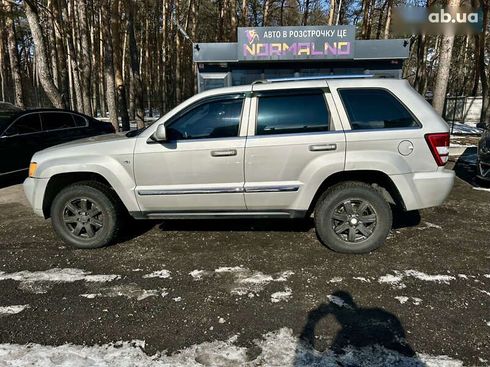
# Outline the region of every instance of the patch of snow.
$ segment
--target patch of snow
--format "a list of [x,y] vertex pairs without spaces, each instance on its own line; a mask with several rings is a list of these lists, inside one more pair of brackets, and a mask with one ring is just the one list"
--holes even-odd
[[406,303],[409,299],[409,297],[403,296],[398,296],[394,297],[396,299],[402,304]]
[[109,282],[120,278],[120,276],[112,274],[106,275],[91,275],[91,273],[80,269],[70,268],[54,268],[43,271],[23,271],[11,273],[0,272],[0,280],[5,280],[9,279],[21,282],[51,282],[66,283],[78,281],[95,282]]
[[370,279],[368,279],[364,277],[353,277],[353,279],[358,280],[362,282],[367,282],[367,283],[371,282]]
[[5,280],[12,280],[20,282],[18,288],[25,291],[37,294],[45,294],[52,288],[53,284],[60,283],[70,283],[78,281],[83,281],[91,283],[102,283],[109,282],[122,278],[118,275],[112,274],[99,274],[94,275],[90,272],[79,269],[71,268],[53,268],[43,271],[23,271],[12,273],[0,272],[0,281]]
[[394,275],[388,274],[378,278],[378,282],[380,283],[384,283],[392,285],[394,287],[401,289],[406,287],[406,285],[401,282],[403,279],[403,275]]
[[478,289],[478,291],[489,296],[490,296],[490,292],[484,290]]
[[430,229],[428,228],[442,229],[442,227],[436,224],[435,224],[428,222],[424,222],[425,226],[423,227],[418,227],[419,230]]
[[101,296],[101,294],[98,294],[93,293],[89,294],[80,294],[80,296],[88,299],[93,299],[97,297],[97,296]]
[[441,283],[449,284],[450,281],[455,279],[455,277],[454,276],[446,275],[429,275],[425,273],[414,270],[406,270],[405,273],[406,276],[410,276],[416,278],[420,280]]
[[217,273],[230,273],[247,271],[247,269],[241,266],[238,266],[234,267],[221,267],[214,270]]
[[100,297],[104,298],[121,297],[125,297],[129,299],[135,299],[139,301],[143,300],[150,297],[165,297],[168,293],[165,292],[165,289],[144,289],[133,283],[129,283],[131,284],[119,285],[111,287],[105,287],[97,289],[97,292],[91,293],[81,294],[80,296],[88,299],[92,299]]
[[265,286],[272,282],[285,282],[294,272],[287,271],[275,274],[265,274],[259,271],[252,271],[248,270],[236,273],[234,283],[232,286],[231,293],[238,295],[245,295],[251,292],[257,293],[263,290]]
[[219,317],[218,322],[220,324],[221,324],[225,323],[225,319],[221,317]]
[[194,270],[190,272],[189,275],[191,275],[193,279],[197,281],[197,280],[201,280],[204,276],[210,275],[210,272],[205,270]]
[[345,302],[342,298],[332,295],[328,295],[327,298],[330,302],[340,307],[352,308],[351,307],[351,306]]
[[490,274],[484,274],[485,279],[486,278],[490,278]]
[[474,190],[483,191],[485,191],[490,192],[490,188],[478,187],[473,187]]
[[464,279],[468,279],[468,276],[464,274],[458,274],[458,277]]
[[329,283],[339,283],[343,281],[343,278],[341,277],[335,277],[331,279],[330,278]]
[[26,305],[21,305],[1,306],[0,309],[0,316],[5,316],[10,315],[17,314],[21,312],[30,307],[28,304],[24,304]]
[[426,354],[418,354],[412,357],[404,356],[397,352],[378,345],[373,345],[360,348],[346,347],[343,354],[336,354],[332,351],[318,352],[297,339],[290,328],[283,328],[267,333],[253,342],[261,353],[253,360],[249,360],[246,347],[236,345],[238,334],[223,341],[214,341],[190,346],[170,355],[164,352],[151,356],[144,353],[145,344],[141,341],[123,342],[92,346],[67,344],[55,347],[36,344],[21,345],[15,344],[0,344],[0,359],[8,365],[31,365],[47,367],[64,366],[119,366],[154,367],[241,366],[245,367],[268,366],[289,366],[302,367],[311,366],[334,367],[341,365],[347,366],[370,367],[392,366],[429,367],[462,367],[463,362],[446,356],[434,356]]
[[396,299],[401,303],[399,304],[404,304],[411,299],[414,306],[415,305],[420,305],[420,304],[422,301],[422,299],[415,297],[399,296],[393,297]]
[[282,282],[287,281],[287,280],[290,276],[294,275],[294,271],[288,270],[286,271],[284,271],[278,274],[278,276],[275,280],[275,281]]
[[389,274],[379,277],[378,280],[379,283],[385,283],[389,284],[398,289],[404,288],[407,286],[401,282],[406,277],[412,277],[418,279],[418,280],[434,282],[448,284],[452,280],[457,279],[453,276],[449,275],[430,275],[419,271],[413,270],[405,270],[404,272],[394,271],[395,275]]
[[273,303],[277,303],[283,301],[288,301],[291,297],[292,296],[292,292],[291,288],[287,287],[285,287],[284,291],[280,291],[276,292],[271,295],[271,302]]
[[163,278],[161,279],[171,278],[171,274],[169,270],[163,269],[162,270],[156,271],[153,272],[149,274],[143,275],[143,278]]
[[490,321],[487,321],[486,324],[488,326],[490,326]]
[[[234,267],[221,267],[214,270],[215,274],[233,274],[233,282],[230,289],[231,293],[240,296],[247,295],[252,298],[256,293],[261,291],[269,284],[273,282],[286,282],[288,278],[294,274],[294,272],[289,270],[273,274],[265,274],[260,271],[253,271],[247,268],[240,266]],[[204,276],[209,276],[213,274],[213,272],[200,270],[189,273],[195,278],[201,279]]]
[[422,299],[416,297],[412,297],[413,303],[415,305],[419,305],[422,301]]
[[480,134],[484,131],[482,129],[478,128],[465,124],[457,122],[454,122],[454,128],[452,122],[448,122],[449,127],[453,134],[464,135],[471,135]]

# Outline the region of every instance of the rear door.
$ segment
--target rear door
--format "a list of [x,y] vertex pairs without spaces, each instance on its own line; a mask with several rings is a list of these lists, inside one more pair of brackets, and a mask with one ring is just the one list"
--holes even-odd
[[347,149],[346,156],[346,170],[367,169],[378,170],[390,175],[396,175],[417,172],[427,172],[434,171],[437,167],[425,139],[424,134],[435,131],[425,130],[412,111],[425,115],[424,109],[431,110],[425,106],[425,101],[418,101],[423,98],[402,81],[394,81],[389,89],[376,86],[361,86],[353,80],[344,81],[332,81],[330,86],[334,100],[338,101],[337,105],[344,107],[339,112],[346,134]]
[[0,138],[0,157],[1,155],[0,175],[28,169],[29,163],[33,154],[42,148],[44,143],[44,135],[41,128],[40,118],[38,113],[28,113],[17,118],[4,133]]
[[315,88],[313,89],[281,90],[257,92],[253,99],[251,115],[255,115],[255,123],[251,120],[245,155],[245,201],[248,210],[278,210],[305,211],[309,204],[305,198],[313,195],[320,184],[329,175],[344,169],[345,149],[345,136],[327,88]]
[[52,111],[48,112],[44,112],[40,113],[42,124],[42,128],[46,135],[45,140],[46,147],[52,146],[78,139],[84,137],[83,128],[78,126],[77,125],[71,113],[60,111]]

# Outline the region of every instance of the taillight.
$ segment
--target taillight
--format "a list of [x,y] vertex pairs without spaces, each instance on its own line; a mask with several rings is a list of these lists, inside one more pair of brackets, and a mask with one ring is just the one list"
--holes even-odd
[[425,138],[431,151],[438,166],[444,166],[448,160],[449,152],[449,147],[450,133],[433,133],[431,134],[426,134]]

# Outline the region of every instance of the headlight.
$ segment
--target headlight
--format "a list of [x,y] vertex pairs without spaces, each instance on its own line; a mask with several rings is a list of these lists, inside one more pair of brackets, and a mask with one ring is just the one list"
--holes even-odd
[[35,162],[31,162],[29,168],[29,177],[35,177],[35,175],[37,168],[37,163]]

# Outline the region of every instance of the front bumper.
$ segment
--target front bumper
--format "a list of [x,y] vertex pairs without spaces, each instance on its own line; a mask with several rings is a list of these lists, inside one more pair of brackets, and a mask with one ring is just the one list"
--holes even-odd
[[23,185],[24,192],[31,206],[36,214],[44,218],[43,205],[44,196],[49,179],[28,177],[24,182]]
[[438,206],[442,204],[448,196],[453,186],[456,172],[439,167],[435,172],[425,172],[397,175],[390,176],[397,187],[405,205],[405,210],[416,210],[431,207]]
[[479,159],[477,162],[477,177],[482,180],[490,181],[490,159],[485,160]]

